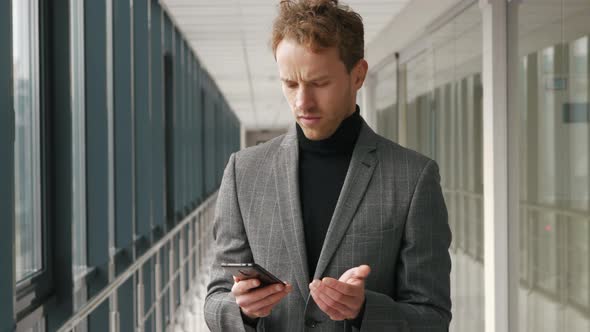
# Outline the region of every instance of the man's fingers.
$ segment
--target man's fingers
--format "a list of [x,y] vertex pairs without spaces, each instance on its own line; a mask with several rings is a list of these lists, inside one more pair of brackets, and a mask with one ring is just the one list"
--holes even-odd
[[346,271],[342,274],[338,280],[342,282],[346,282],[349,279],[354,275],[354,271],[356,270],[356,267],[355,267]]
[[269,316],[276,303],[259,309],[257,311],[250,313],[253,315],[259,317],[265,317]]
[[255,313],[264,311],[263,309],[267,307],[273,307],[279,302],[289,293],[285,291],[279,291],[257,301],[248,305],[242,307],[250,312]]
[[371,269],[369,265],[361,265],[356,269],[354,277],[352,278],[366,279],[369,275],[371,273]]
[[[326,303],[331,304],[332,302],[336,303],[340,303],[343,307],[341,311],[352,311],[357,309],[356,304],[355,297],[344,293],[331,287],[327,286],[325,282],[318,282],[316,288],[317,291],[325,295],[328,298],[322,298]],[[355,293],[361,294],[360,290]],[[347,286],[346,284],[343,285]]]
[[322,285],[323,285],[343,294],[349,296],[358,296],[362,289],[357,285],[351,284],[331,278],[327,277],[322,279]]
[[347,317],[352,315],[354,310],[346,304],[341,301],[343,295],[335,295],[337,294],[342,294],[334,291],[330,290],[334,295],[341,298],[337,300],[333,298],[327,294],[328,287],[322,288],[315,288],[313,291],[316,295],[318,297],[327,305],[343,316]]
[[[236,302],[245,314],[251,317],[265,317],[270,315],[273,307],[279,302],[289,293],[292,291],[292,287],[289,283],[285,286],[279,284],[272,285],[259,289],[250,291],[249,293],[243,294],[236,297]],[[270,292],[270,295],[266,295]]]
[[250,279],[246,280],[243,280],[235,282],[232,288],[232,292],[234,296],[238,296],[244,294],[248,292],[252,289],[257,287],[260,285],[260,281],[257,279]]
[[285,290],[285,286],[281,284],[273,284],[275,285],[271,285],[258,289],[249,291],[245,293],[240,294],[236,297],[236,301],[239,306],[244,308],[249,306],[259,301],[276,293],[282,292]]
[[313,299],[320,309],[324,312],[333,320],[341,320],[345,319],[345,316],[335,309],[331,307],[326,303],[324,302],[317,291],[313,290],[312,289],[311,294]]
[[283,297],[290,293],[293,288],[294,287],[289,284],[288,283],[283,293],[277,293],[277,295],[281,294],[285,294],[279,300],[274,303],[261,308],[257,309],[253,314],[258,317],[265,317],[269,315],[272,311],[272,310],[277,304],[279,302],[283,299]]
[[367,278],[371,271],[370,267],[367,265],[360,265],[360,266],[352,268],[343,273],[339,279],[338,280],[342,282],[346,282],[350,279],[352,278],[359,279],[363,279],[363,280]]

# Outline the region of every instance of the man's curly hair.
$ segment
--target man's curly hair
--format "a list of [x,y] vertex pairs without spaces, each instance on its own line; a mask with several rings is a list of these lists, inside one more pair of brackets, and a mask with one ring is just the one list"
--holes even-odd
[[364,28],[361,16],[347,6],[339,4],[338,0],[282,0],[279,5],[279,13],[274,22],[271,43],[272,50],[276,57],[276,50],[280,42],[284,39],[290,39],[314,51],[337,46],[342,61],[350,72],[357,62],[364,57]]

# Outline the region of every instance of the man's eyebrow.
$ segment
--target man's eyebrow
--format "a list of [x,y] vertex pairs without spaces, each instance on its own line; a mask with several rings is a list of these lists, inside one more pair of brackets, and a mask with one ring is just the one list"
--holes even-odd
[[321,76],[311,79],[310,82],[324,81],[325,80],[329,79],[329,75],[325,75]]
[[[319,77],[318,77],[310,79],[311,80],[304,80],[304,82],[311,82],[322,81],[326,80],[330,78],[329,75],[324,75]],[[284,82],[295,82],[294,80],[287,78],[281,77],[280,80]]]

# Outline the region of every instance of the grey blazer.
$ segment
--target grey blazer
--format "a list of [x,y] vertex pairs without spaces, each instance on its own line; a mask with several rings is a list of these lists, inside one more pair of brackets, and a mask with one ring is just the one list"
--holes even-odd
[[[368,263],[372,271],[366,282],[366,302],[361,331],[447,331],[451,319],[450,278],[451,261],[448,250],[451,238],[437,164],[426,157],[379,136],[364,122],[351,159],[347,175],[324,242],[314,278],[331,277],[337,278],[349,268]],[[232,276],[219,267],[222,262],[256,262],[292,285],[294,290],[277,305],[269,316],[258,320],[257,331],[351,331],[356,330],[348,321],[333,321],[319,309],[310,295],[308,271],[298,181],[298,146],[295,125],[288,133],[261,145],[243,150],[232,155],[225,170],[218,198],[213,236],[215,240],[214,256],[204,311],[207,324],[212,331],[250,331],[254,329],[243,323],[238,305],[230,292],[233,284]]]

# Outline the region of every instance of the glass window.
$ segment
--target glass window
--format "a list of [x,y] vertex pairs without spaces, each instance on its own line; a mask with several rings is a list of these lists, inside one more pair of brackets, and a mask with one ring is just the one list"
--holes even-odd
[[84,275],[86,271],[86,168],[85,148],[86,144],[85,130],[84,55],[84,10],[82,1],[70,0],[70,17],[72,26],[70,30],[71,56],[71,72],[72,92],[71,96],[72,100],[72,201],[73,229],[73,268],[74,278],[78,279]]
[[15,156],[15,243],[16,265],[16,281],[21,281],[40,271],[43,267],[42,250],[42,230],[41,211],[40,124],[39,64],[38,3],[33,0],[28,1],[14,1],[12,5],[13,33],[13,69],[15,121],[15,142],[14,146]]
[[510,34],[517,34],[518,88],[514,104],[521,120],[519,127],[519,161],[520,169],[519,244],[520,252],[519,327],[527,331],[590,331],[590,174],[590,95],[589,76],[590,2],[577,0],[549,0],[545,1],[525,0],[511,3],[512,19],[509,26]]
[[[570,78],[570,87],[568,93],[569,102],[567,110],[567,121],[575,127],[569,132],[567,144],[570,148],[572,158],[568,171],[569,175],[568,180],[570,189],[568,195],[568,208],[579,213],[567,217],[568,230],[566,246],[569,270],[565,278],[569,289],[568,298],[574,305],[578,305],[585,310],[590,310],[590,261],[588,257],[590,253],[590,212],[590,118],[589,97],[590,91],[589,78],[590,68],[589,61],[590,37],[586,36],[575,40],[568,44],[569,63],[568,74]],[[588,32],[590,36],[590,24],[587,24]],[[590,15],[585,18],[590,19]],[[585,12],[589,15],[590,11]]]
[[478,5],[472,5],[428,36],[428,46],[419,54],[400,67],[405,70],[407,113],[407,146],[436,160],[440,167],[441,183],[449,215],[449,223],[453,233],[451,287],[454,318],[451,324],[451,331],[484,331],[483,217],[483,163],[482,82],[481,78],[482,64],[482,34],[481,13]]
[[397,105],[397,63],[394,61],[386,65],[377,72],[375,86],[375,106],[377,114],[377,132],[390,140],[397,141],[398,122]]
[[28,332],[45,332],[46,330],[45,325],[45,319],[43,318],[41,318],[38,322],[34,323],[32,327],[24,329],[23,330],[23,331]]
[[[88,292],[85,277],[88,271],[87,262],[87,221],[86,214],[87,210],[86,203],[86,143],[85,84],[84,9],[84,1],[70,0],[70,48],[71,112],[71,131],[72,141],[71,154],[72,180],[71,184],[72,202],[72,272],[74,280],[73,308],[76,312],[85,304],[88,298]],[[77,325],[76,331],[87,331],[88,321],[85,319]]]

